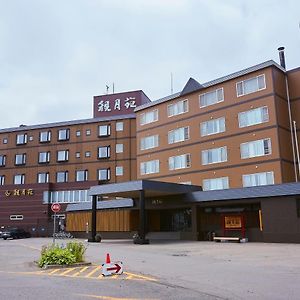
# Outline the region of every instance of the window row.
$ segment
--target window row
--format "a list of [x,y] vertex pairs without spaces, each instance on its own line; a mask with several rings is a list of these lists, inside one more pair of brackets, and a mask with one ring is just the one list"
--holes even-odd
[[[248,111],[242,112],[238,114],[239,128],[241,128],[259,124],[264,123],[269,121],[269,115],[268,108],[265,106],[257,108]],[[204,122],[200,123],[200,136],[202,137],[220,133],[225,132],[226,128],[225,123],[225,116],[220,118],[214,119]],[[191,127],[187,126],[168,131],[168,144],[172,144],[188,140],[190,137],[190,128]],[[140,139],[140,150],[145,150],[154,148],[159,146],[159,135],[154,135],[152,136],[148,136]]]
[[[97,172],[97,180],[102,181],[106,181],[110,180],[110,168],[107,168],[103,169],[99,169]],[[79,170],[75,172],[75,181],[77,182],[88,181],[89,179],[89,174],[88,170]],[[59,183],[69,182],[69,172],[67,171],[58,171],[60,172],[56,172],[56,182]],[[37,183],[49,183],[50,181],[50,176],[49,172],[42,172],[37,174]],[[16,174],[13,178],[13,184],[25,184],[25,174]],[[115,175],[118,176],[123,176],[124,173],[123,166],[116,166],[115,171]],[[6,184],[5,179],[5,175],[0,175],[0,185],[4,185]]]
[[[28,140],[31,141],[33,140],[33,136],[29,136],[28,133],[24,133],[20,134],[16,134],[16,145],[22,145],[27,144]],[[59,129],[57,132],[57,141],[66,141],[70,139],[70,131],[69,127],[64,129]],[[112,125],[109,124],[105,125],[99,125],[98,128],[98,137],[106,137],[111,135],[111,126]],[[50,130],[44,130],[46,131],[41,131],[39,134],[39,142],[42,143],[46,143],[51,142],[52,135],[52,131]],[[116,122],[116,131],[122,131],[124,130],[124,126],[123,122]],[[85,133],[87,137],[91,135],[91,129],[86,129]],[[76,132],[76,136],[79,137],[81,136],[81,130],[77,130]],[[3,144],[7,144],[9,139],[5,138],[3,140]]]
[[[274,184],[274,172],[272,171],[270,172],[265,172],[249,174],[242,175],[243,188],[244,187],[251,187],[256,186],[269,185]],[[202,182],[202,187],[204,191],[215,190],[228,189],[229,187],[229,178],[227,177],[219,177],[221,178],[205,179]]]
[[[97,154],[98,159],[109,158],[110,158],[111,154],[111,146],[101,146],[99,147],[98,148],[98,156]],[[69,150],[60,150],[56,152],[56,161],[59,162],[67,162],[69,159]],[[38,163],[41,164],[46,164],[50,162],[50,158],[51,154],[49,150],[44,152],[39,152],[38,155]],[[16,154],[15,157],[15,165],[25,165],[26,163],[26,153],[21,153],[23,154]],[[122,144],[116,144],[115,150],[116,154],[123,153],[124,149],[124,145]],[[6,164],[6,155],[0,155],[0,167],[4,167]],[[75,156],[76,158],[80,158],[80,152],[76,152]],[[87,151],[85,154],[86,157],[90,157],[90,151]]]
[[[256,92],[262,90],[266,88],[266,84],[265,75],[261,73],[261,75],[253,77],[249,79],[241,81],[236,83],[236,93],[237,97],[239,97]],[[218,89],[204,93],[199,96],[199,107],[202,108],[219,103],[224,101],[224,88],[218,88]],[[178,115],[188,112],[189,110],[188,100],[187,99],[183,100],[167,105],[167,113],[168,117],[172,117]],[[145,125],[154,122],[158,121],[158,109],[154,109],[154,110],[140,114],[140,125]]]
[[[259,186],[264,185],[274,184],[274,172],[262,172],[260,173],[246,174],[242,176],[243,183],[243,187]],[[205,179],[203,180],[202,185],[204,191],[210,190],[229,189],[229,181],[228,177],[219,177],[221,178]],[[99,169],[98,172],[98,181],[110,181],[110,169]],[[88,170],[80,170],[76,172],[76,182],[84,181],[88,181]],[[62,172],[56,172],[56,182],[68,182],[68,174],[67,170]],[[49,173],[38,173],[37,183],[49,183]],[[19,174],[14,176],[14,184],[25,184],[25,174]],[[116,176],[123,176],[123,166],[116,166]],[[5,185],[5,175],[0,175],[0,185]],[[157,159],[156,164],[159,165],[159,161]],[[145,162],[141,167],[142,172],[142,166],[145,167]],[[191,182],[188,183],[191,184]]]
[[44,191],[43,196],[43,202],[44,204],[51,203],[71,203],[86,202],[90,202],[92,201],[92,197],[88,195],[89,190],[66,190],[64,191]]
[[[266,139],[264,139],[243,143],[240,146],[240,151],[241,159],[244,159],[262,156],[269,155],[272,153],[271,141],[270,137]],[[201,151],[201,159],[202,165],[206,165],[211,164],[225,162],[228,160],[227,153],[227,145],[222,147],[214,148]],[[173,170],[185,168],[189,168],[191,165],[191,154],[183,154],[181,155],[169,157],[168,163],[170,171]],[[151,161],[141,162],[140,167],[140,174],[143,175],[157,173],[159,173],[159,160],[153,160]]]

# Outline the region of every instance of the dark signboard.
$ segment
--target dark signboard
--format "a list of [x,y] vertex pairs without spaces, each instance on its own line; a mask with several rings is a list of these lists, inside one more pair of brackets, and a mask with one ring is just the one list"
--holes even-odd
[[128,92],[112,94],[103,95],[94,97],[94,117],[102,117],[118,115],[133,114],[136,107],[145,103],[150,102],[150,99],[141,91],[131,91],[133,92]]

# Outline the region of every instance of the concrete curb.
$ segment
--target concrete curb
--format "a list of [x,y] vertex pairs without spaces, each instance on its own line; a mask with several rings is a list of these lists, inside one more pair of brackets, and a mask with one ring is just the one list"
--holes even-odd
[[[47,269],[64,268],[70,268],[85,266],[89,266],[93,264],[90,262],[79,262],[81,263],[77,263],[68,265],[46,265],[41,268],[42,269]],[[37,261],[33,262],[40,268]]]

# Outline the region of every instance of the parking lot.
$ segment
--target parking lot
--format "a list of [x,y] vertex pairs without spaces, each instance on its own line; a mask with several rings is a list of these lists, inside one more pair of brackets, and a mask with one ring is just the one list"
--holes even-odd
[[[55,296],[59,299],[70,299],[70,297],[77,299],[91,298],[104,299],[187,299],[299,299],[300,289],[300,245],[295,244],[233,243],[193,242],[154,242],[149,245],[134,245],[130,240],[108,240],[95,244],[87,244],[86,260],[91,262],[93,266],[83,266],[78,268],[41,270],[32,262],[38,259],[42,245],[51,243],[52,239],[40,238],[0,241],[0,299],[14,299],[15,295],[23,294],[22,299],[51,299]],[[106,253],[110,253],[111,261],[123,261],[124,274],[105,278],[101,274],[101,266],[105,261]],[[33,296],[29,286],[34,286],[36,291]]]

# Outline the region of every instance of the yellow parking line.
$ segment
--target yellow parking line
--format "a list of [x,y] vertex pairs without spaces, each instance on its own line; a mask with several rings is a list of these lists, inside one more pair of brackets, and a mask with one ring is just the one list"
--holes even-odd
[[[75,294],[77,295],[85,297],[100,299],[107,300],[138,300],[142,298],[124,298],[114,297],[97,295],[85,294]],[[153,299],[155,298],[148,299],[150,298],[144,298],[144,300],[157,300],[157,298]]]
[[77,276],[81,273],[85,271],[87,268],[88,270],[88,267],[84,267],[80,269],[81,270],[77,272],[72,275],[72,277],[76,277]]
[[80,273],[84,272],[87,268],[88,270],[88,267],[84,267],[78,272]]
[[131,273],[127,272],[125,272],[123,273],[131,277],[136,278],[134,277],[138,278],[151,281],[157,281],[157,279],[141,275]]
[[101,269],[101,266],[97,266],[99,267],[94,267],[96,268],[85,276],[85,277],[89,277],[95,273],[97,271]]
[[55,269],[47,274],[51,275],[59,271],[60,270],[62,269]]
[[61,276],[63,276],[69,273],[75,269],[76,268],[70,268],[65,271],[59,274]]

